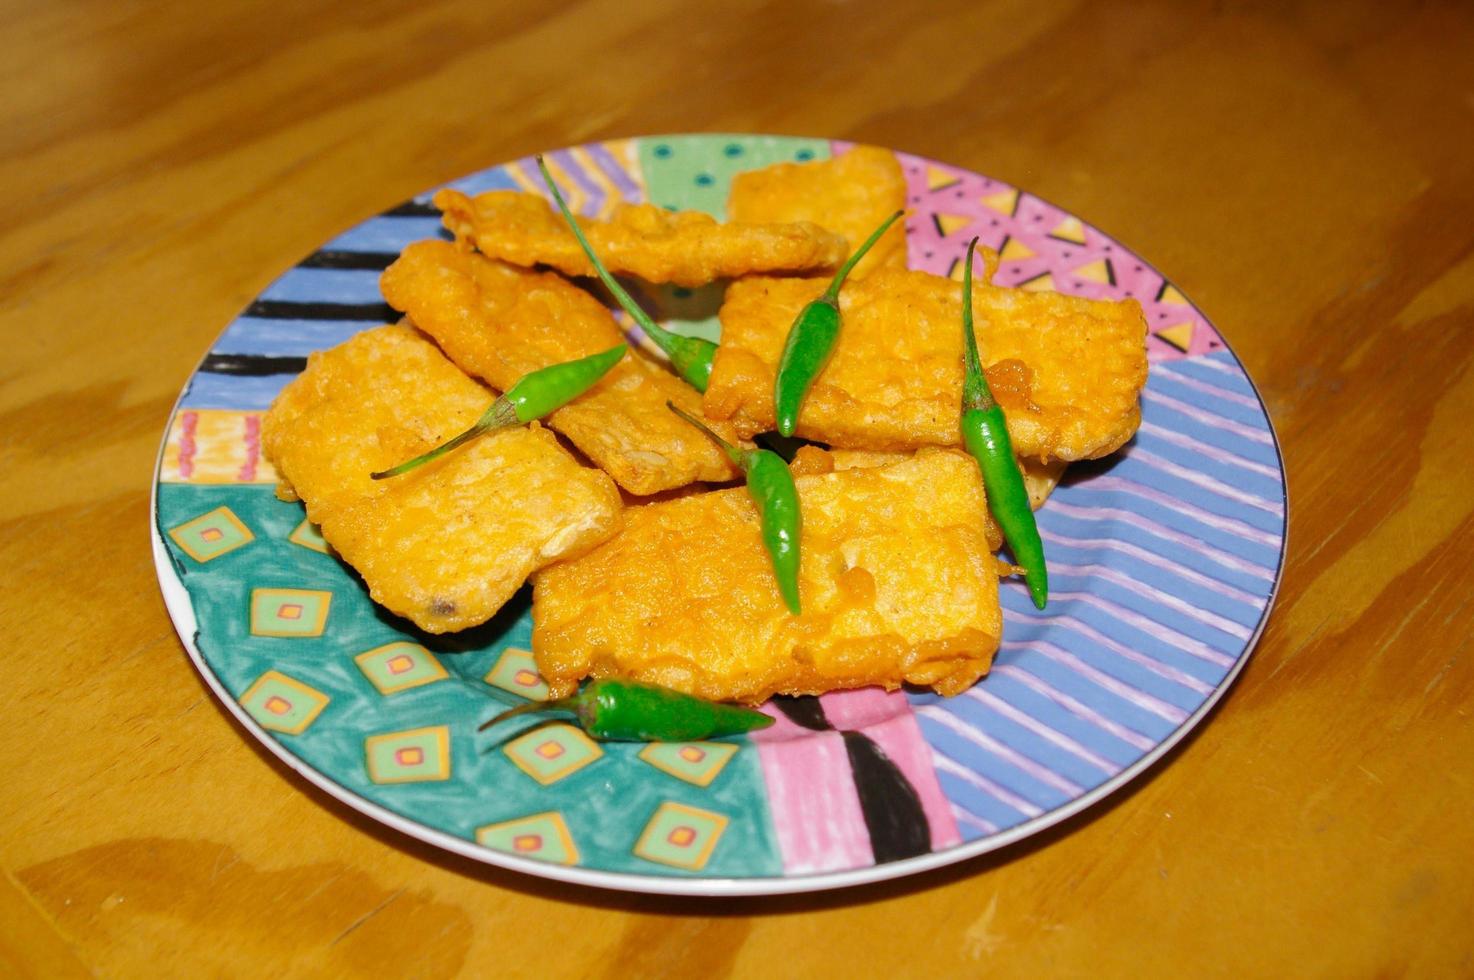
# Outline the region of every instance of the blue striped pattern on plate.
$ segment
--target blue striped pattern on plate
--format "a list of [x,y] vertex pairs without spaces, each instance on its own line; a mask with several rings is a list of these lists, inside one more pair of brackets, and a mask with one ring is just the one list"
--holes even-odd
[[1074,465],[1038,517],[1050,562],[1052,593],[1047,613],[1035,612],[1021,583],[1004,586],[1005,638],[989,679],[957,699],[919,693],[911,698],[964,840],[987,836],[1044,815],[1106,783],[1166,741],[1218,692],[1256,635],[1278,575],[1285,520],[1285,493],[1275,443],[1257,393],[1229,351],[1153,364],[1143,403],[1142,427],[1128,448],[1106,460]]

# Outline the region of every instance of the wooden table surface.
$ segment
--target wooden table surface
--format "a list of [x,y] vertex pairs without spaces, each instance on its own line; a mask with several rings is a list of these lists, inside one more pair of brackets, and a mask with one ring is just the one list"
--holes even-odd
[[[2,19],[0,303],[7,365],[0,372],[0,607],[8,643],[0,659],[0,975],[683,975],[1182,975],[1430,976],[1474,973],[1474,679],[1474,603],[1474,9],[1466,4],[960,1],[940,4],[731,2],[700,11],[660,0],[598,0],[513,7],[482,2],[7,2]],[[619,135],[700,130],[799,133],[868,141],[939,158],[1019,184],[1105,228],[1165,270],[1218,323],[1262,389],[1284,447],[1291,493],[1289,558],[1276,610],[1246,671],[1206,725],[1130,788],[1057,828],[996,854],[899,882],[806,897],[715,901],[642,897],[547,883],[453,857],[378,826],[309,786],[248,739],[196,677],[163,609],[148,544],[149,490],[159,437],[179,389],[216,334],[269,280],[338,231],[431,185],[531,151]]]

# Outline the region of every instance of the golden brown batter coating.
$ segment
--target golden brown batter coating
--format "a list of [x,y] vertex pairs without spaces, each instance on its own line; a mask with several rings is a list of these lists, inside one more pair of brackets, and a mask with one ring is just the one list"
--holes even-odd
[[[729,221],[749,223],[780,223],[809,222],[844,236],[852,249],[858,247],[886,218],[906,206],[906,182],[899,162],[891,151],[874,146],[857,146],[833,159],[806,163],[781,163],[735,175],[730,190],[727,210]],[[905,269],[907,257],[905,227],[900,222],[892,226],[850,273],[856,280],[881,267]]]
[[533,648],[553,696],[567,694],[584,676],[618,676],[662,684],[708,698],[759,702],[776,693],[800,694],[873,685],[894,689],[904,682],[931,686],[947,696],[965,690],[988,670],[1001,630],[996,564],[984,534],[985,500],[979,471],[971,458],[955,450],[929,449],[891,465],[800,477],[796,481],[803,510],[801,589],[804,614],[794,618],[785,609],[760,537],[758,515],[744,488],[735,488],[628,510],[624,532],[583,557],[545,569],[535,577]]
[[[592,296],[555,273],[535,272],[478,255],[437,239],[413,244],[384,273],[380,283],[387,300],[431,336],[460,368],[505,391],[526,374],[555,363],[591,355],[625,340],[612,315]],[[638,352],[631,352],[594,387],[546,420],[629,492],[645,496],[698,481],[723,481],[739,475],[717,445],[666,409],[667,399],[698,415],[702,397],[687,384]],[[717,426],[727,438],[736,438],[729,426]]]
[[[796,475],[823,473],[859,467],[872,467],[885,465],[910,457],[910,452],[888,452],[865,450],[830,449],[825,450],[813,445],[805,445],[798,450],[790,467]],[[1059,482],[1067,463],[1061,460],[1040,461],[1030,456],[1018,460],[1032,509],[1037,510],[1042,506]],[[990,515],[988,527],[990,546],[995,550],[1002,545],[1001,533],[992,522]]]
[[431,633],[461,630],[487,621],[537,568],[586,551],[611,536],[620,526],[621,504],[617,488],[604,473],[581,465],[539,424],[488,434],[441,458],[393,479],[372,481],[369,474],[415,456],[472,425],[492,402],[491,394],[448,361],[430,341],[407,327],[382,327],[359,334],[335,348],[310,356],[307,369],[282,391],[263,420],[263,449],[337,553],[361,574],[375,601]]
[[[797,450],[789,467],[795,476],[818,475],[858,468],[872,468],[884,466],[912,458],[916,453],[910,451],[900,452],[886,452],[863,450],[831,449],[826,450],[813,445],[804,445]],[[1003,546],[1002,534],[990,511],[985,510],[980,519],[989,550],[996,551]],[[1029,485],[1028,469],[1024,468],[1025,482]]]
[[802,445],[795,453],[789,466],[795,476],[818,475],[855,468],[871,468],[889,465],[909,458],[913,455],[910,451],[896,452],[886,452],[863,450],[825,449],[815,445]]
[[[672,212],[650,204],[627,204],[617,207],[608,221],[580,218],[579,223],[602,262],[614,274],[629,273],[650,282],[694,286],[755,272],[800,272],[833,268],[849,251],[843,237],[812,224],[722,224],[701,211]],[[573,276],[593,276],[595,271],[563,219],[542,196],[513,191],[488,191],[473,198],[446,188],[433,197],[447,227],[462,241],[473,241],[483,254],[521,266],[547,265]]]
[[[1074,460],[1105,456],[1127,441],[1140,423],[1139,393],[1146,381],[1145,322],[1138,303],[1090,300],[1053,293],[974,286],[975,328],[992,391],[1006,410],[1014,449],[1023,458]],[[881,270],[841,290],[842,329],[831,359],[810,390],[798,420],[797,434],[838,447],[891,451],[958,443],[962,375],[961,288],[950,279],[914,271]],[[721,311],[722,340],[703,405],[707,417],[731,422],[744,437],[774,427],[773,378],[789,328],[798,312],[828,286],[826,280],[752,277],[731,284]]]

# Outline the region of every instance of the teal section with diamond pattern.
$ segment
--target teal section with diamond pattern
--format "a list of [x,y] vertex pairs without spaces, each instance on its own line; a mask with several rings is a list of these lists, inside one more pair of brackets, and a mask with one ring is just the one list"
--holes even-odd
[[277,500],[269,486],[159,484],[157,521],[199,621],[198,648],[210,668],[252,718],[304,762],[355,794],[426,826],[520,856],[611,871],[662,875],[761,876],[781,874],[757,752],[744,741],[713,743],[696,762],[730,755],[706,786],[700,783],[709,768],[672,756],[697,776],[677,779],[643,758],[644,744],[595,743],[566,724],[520,720],[478,735],[477,726],[504,708],[546,695],[528,654],[532,632],[528,589],[485,626],[453,636],[431,637],[373,604],[356,575],[332,555],[304,543],[302,506]]

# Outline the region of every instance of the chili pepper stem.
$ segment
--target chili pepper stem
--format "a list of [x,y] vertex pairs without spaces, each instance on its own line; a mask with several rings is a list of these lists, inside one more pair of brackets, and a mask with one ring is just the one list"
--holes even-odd
[[555,411],[593,386],[618,363],[627,351],[627,345],[622,343],[607,350],[575,360],[554,364],[527,374],[497,399],[471,428],[424,454],[392,468],[371,474],[372,479],[379,480],[404,473],[449,452],[485,432],[525,424]]
[[861,246],[852,253],[839,269],[822,299],[831,303],[837,302],[840,289],[855,265],[862,259],[897,219],[905,213],[902,209],[895,212],[873,231]]
[[559,209],[579,243],[588,255],[599,277],[642,328],[652,333],[665,333],[664,329],[657,324],[637,305],[619,282],[607,270],[597,256],[577,222],[557,186],[541,154],[538,154],[536,161],[543,177]]
[[540,153],[536,160],[542,176],[559,210],[600,278],[622,307],[670,359],[678,374],[699,391],[706,392],[716,345],[703,339],[676,334],[659,325],[640,307],[600,260],[566,203]]
[[979,239],[975,237],[969,242],[964,273],[962,308],[966,364],[963,391],[963,410],[977,409],[987,411],[996,405],[982,368],[974,331],[972,275],[975,249]]
[[732,461],[734,465],[743,466],[744,451],[728,442],[703,422],[674,404],[673,401],[667,400],[667,408],[681,418],[701,431],[718,444]]
[[389,469],[369,474],[376,481],[397,476],[416,468],[441,456],[487,432],[521,425],[515,405],[504,397],[499,397],[472,427],[423,454]]
[[509,709],[500,713],[478,727],[476,731],[484,731],[507,719],[528,714],[550,711],[563,711],[576,713],[576,706],[572,697],[548,702],[529,702]]

